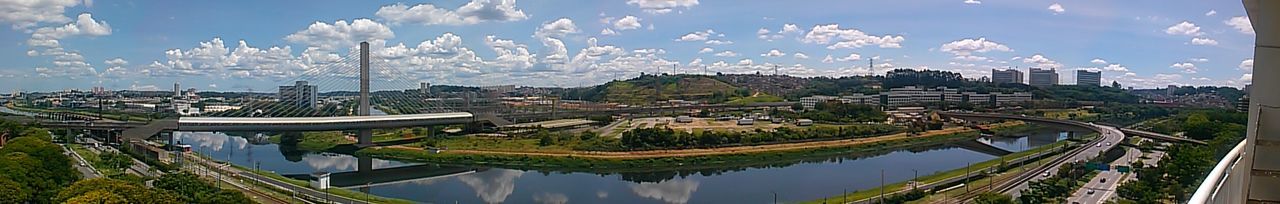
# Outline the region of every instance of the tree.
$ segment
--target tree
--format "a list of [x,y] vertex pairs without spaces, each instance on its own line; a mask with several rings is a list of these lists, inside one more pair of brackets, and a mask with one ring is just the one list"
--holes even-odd
[[68,199],[66,203],[81,204],[120,204],[131,203],[124,197],[106,190],[95,190],[90,192]]
[[1011,196],[1002,194],[993,193],[987,192],[989,193],[984,193],[980,194],[975,198],[974,203],[981,204],[1014,204],[1015,202]]
[[95,178],[93,179],[81,180],[62,190],[54,197],[54,202],[69,202],[74,198],[88,194],[94,191],[106,191],[121,196],[128,203],[186,203],[186,200],[162,188],[151,189],[146,187],[124,181],[106,178]]
[[127,155],[119,153],[112,152],[108,153],[99,154],[99,158],[103,163],[112,168],[117,169],[122,169],[127,167],[132,164],[132,158]]
[[241,192],[229,190],[220,189],[206,182],[193,174],[182,172],[183,173],[168,174],[161,177],[154,182],[155,188],[168,189],[194,203],[254,203]]
[[554,141],[550,135],[544,135],[546,134],[539,136],[539,145],[542,146],[549,146],[555,143],[554,142]]
[[799,103],[794,103],[790,108],[794,111],[800,111],[804,110],[804,106],[803,105]]
[[22,203],[26,202],[31,199],[32,193],[27,187],[23,185],[13,181],[6,178],[0,178],[0,203]]
[[12,140],[0,150],[0,177],[6,177],[17,183],[24,185],[35,194],[31,197],[38,200],[49,198],[56,194],[59,188],[79,179],[80,174],[73,169],[71,162],[62,152],[61,147],[50,143],[47,138],[27,137],[20,137]]

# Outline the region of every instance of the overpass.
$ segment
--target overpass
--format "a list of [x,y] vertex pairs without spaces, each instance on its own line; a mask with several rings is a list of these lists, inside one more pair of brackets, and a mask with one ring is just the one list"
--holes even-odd
[[1153,132],[1132,129],[1124,128],[1118,128],[1126,135],[1132,135],[1146,138],[1150,138],[1156,140],[1174,142],[1182,142],[1193,143],[1202,145],[1206,145],[1207,143],[1203,141],[1181,137],[1172,136]]
[[[1034,117],[1029,117],[1020,115],[998,114],[974,113],[952,112],[939,112],[940,115],[949,117],[964,118],[999,119],[1019,120],[1026,121],[1071,126],[1088,128],[1096,132],[1103,132],[1103,129],[1096,128],[1094,124],[1067,120],[1062,120]],[[1199,144],[1207,144],[1207,143],[1197,140],[1166,135],[1144,131],[1130,129],[1116,128],[1126,135],[1130,135],[1164,141],[1175,142],[1185,142]]]

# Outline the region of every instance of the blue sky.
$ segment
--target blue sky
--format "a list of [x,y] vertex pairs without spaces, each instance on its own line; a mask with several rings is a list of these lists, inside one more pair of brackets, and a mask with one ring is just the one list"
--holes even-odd
[[1253,32],[1238,1],[1040,1],[1006,0],[836,1],[740,1],[676,0],[579,1],[452,0],[424,2],[378,1],[28,1],[0,0],[0,41],[11,46],[0,47],[0,90],[44,91],[101,86],[111,89],[162,90],[177,82],[191,88],[228,91],[269,90],[293,80],[312,78],[316,70],[332,69],[360,41],[372,41],[375,65],[400,82],[419,81],[435,84],[565,86],[591,85],[657,71],[701,74],[704,67],[711,72],[738,73],[772,73],[775,67],[787,74],[802,76],[834,76],[880,74],[895,67],[957,71],[972,79],[989,75],[991,68],[1058,67],[1062,83],[1074,83],[1074,69],[1103,70],[1105,83],[1115,80],[1127,86],[1160,87],[1171,84],[1242,86],[1251,80]]

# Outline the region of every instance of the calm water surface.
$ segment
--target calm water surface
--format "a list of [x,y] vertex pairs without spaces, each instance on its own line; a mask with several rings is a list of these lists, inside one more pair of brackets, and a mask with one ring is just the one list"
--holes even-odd
[[[975,163],[995,158],[994,156],[947,145],[934,145],[857,155],[832,156],[756,167],[714,168],[680,171],[662,171],[633,173],[545,172],[498,168],[484,168],[442,176],[409,179],[351,188],[380,196],[398,198],[428,203],[728,203],[768,203],[773,201],[775,193],[779,201],[807,201],[837,194],[846,190],[853,191],[880,186],[882,172],[885,184],[910,180],[917,171],[922,176],[941,171],[962,168],[969,163]],[[259,168],[283,174],[305,174],[318,171],[335,172],[353,172],[360,168],[360,158],[348,155],[327,153],[319,154],[282,150],[278,145],[265,143],[265,138],[252,136],[231,136],[221,133],[195,132],[175,133],[183,143],[192,145],[194,150],[221,160],[229,160],[238,165],[253,168],[257,164]],[[1055,130],[1043,130],[1028,133],[1026,137],[979,139],[979,141],[1008,151],[1019,151],[1050,143],[1065,138],[1066,133]],[[413,168],[423,164],[365,158],[373,169]]]

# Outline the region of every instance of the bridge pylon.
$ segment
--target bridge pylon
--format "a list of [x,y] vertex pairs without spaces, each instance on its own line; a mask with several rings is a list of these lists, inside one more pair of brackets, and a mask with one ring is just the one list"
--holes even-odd
[[[369,76],[370,72],[370,59],[369,42],[361,42],[360,45],[359,75],[360,81],[360,86],[358,114],[360,116],[370,116],[370,101],[369,96],[370,84],[370,80]],[[372,129],[360,129],[357,136],[358,140],[357,146],[365,147],[373,145],[372,140]]]

